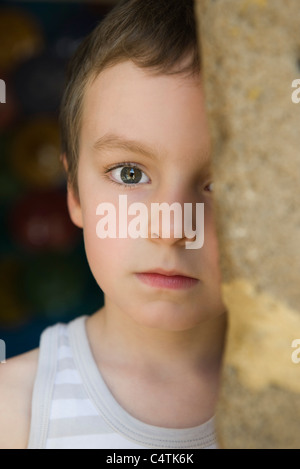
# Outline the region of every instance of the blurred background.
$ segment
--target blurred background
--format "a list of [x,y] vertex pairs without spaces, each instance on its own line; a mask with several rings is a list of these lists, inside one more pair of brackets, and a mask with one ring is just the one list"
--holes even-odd
[[90,314],[103,305],[103,294],[94,280],[85,257],[82,234],[70,221],[66,204],[66,181],[59,159],[60,148],[58,122],[59,105],[64,84],[66,65],[80,42],[106,15],[117,1],[78,2],[68,1],[51,2],[39,1],[33,2],[8,0],[0,2],[0,78],[6,83],[6,103],[0,104],[0,286],[0,338],[6,342],[6,358],[20,354],[38,346],[41,332],[48,326],[57,322],[67,322],[80,315]]

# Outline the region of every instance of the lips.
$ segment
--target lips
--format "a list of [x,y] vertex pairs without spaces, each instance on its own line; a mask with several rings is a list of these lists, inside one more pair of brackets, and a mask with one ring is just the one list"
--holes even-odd
[[159,268],[155,269],[153,269],[142,273],[151,274],[151,273],[155,274],[158,274],[166,276],[179,276],[189,278],[194,278],[181,272],[176,270],[166,270]]
[[163,288],[176,290],[181,289],[185,289],[190,288],[196,285],[200,280],[188,276],[181,273],[177,271],[167,271],[163,269],[157,269],[149,271],[136,274],[137,278],[143,283],[151,287],[156,288]]

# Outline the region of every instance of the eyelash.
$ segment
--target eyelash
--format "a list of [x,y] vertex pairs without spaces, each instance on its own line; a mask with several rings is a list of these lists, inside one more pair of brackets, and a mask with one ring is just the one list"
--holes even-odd
[[[124,167],[126,166],[140,169],[142,171],[138,164],[130,162],[123,162],[114,165],[105,167],[104,169],[105,169],[104,173],[107,180],[115,185],[124,187],[129,190],[133,189],[139,185],[141,184],[131,184],[119,183],[115,181],[111,178],[106,175],[115,169]],[[211,185],[213,186],[213,181],[205,186],[205,188]],[[209,192],[213,192],[213,190],[211,191],[207,191]]]

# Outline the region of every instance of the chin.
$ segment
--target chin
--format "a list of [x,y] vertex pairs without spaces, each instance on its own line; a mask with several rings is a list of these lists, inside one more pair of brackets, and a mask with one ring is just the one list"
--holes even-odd
[[[167,304],[167,302],[162,302],[165,304],[152,304],[138,309],[134,315],[134,320],[139,324],[146,327],[153,328],[165,331],[183,331],[192,329],[198,326],[203,321],[208,319],[205,317],[201,317],[201,312],[197,311],[192,311],[185,305],[171,304]],[[187,316],[187,309],[191,312]]]

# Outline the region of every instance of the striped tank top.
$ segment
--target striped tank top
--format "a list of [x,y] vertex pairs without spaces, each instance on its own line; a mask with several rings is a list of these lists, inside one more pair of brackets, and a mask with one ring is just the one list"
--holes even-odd
[[32,410],[30,434],[28,449],[143,449],[148,448],[171,449],[217,449],[213,418],[199,426],[186,429],[177,429],[163,428],[150,425],[138,420],[124,410],[117,402],[104,381],[94,359],[87,337],[85,325],[86,316],[82,316],[66,324],[59,323],[46,329],[41,335],[38,368],[35,380],[32,401]]

